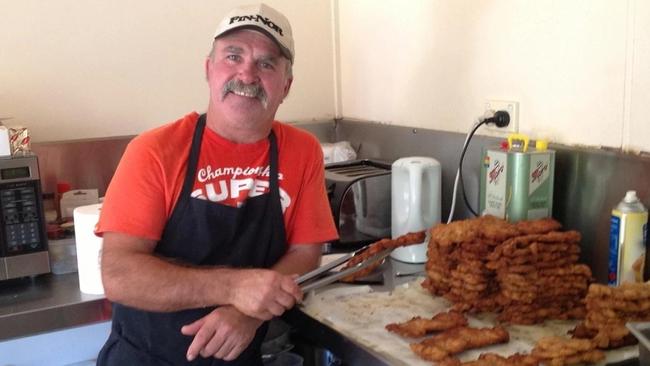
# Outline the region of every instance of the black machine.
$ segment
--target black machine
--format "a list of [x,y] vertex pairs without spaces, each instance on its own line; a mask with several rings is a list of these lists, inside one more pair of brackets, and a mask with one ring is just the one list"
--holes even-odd
[[4,280],[46,273],[50,273],[50,267],[40,179],[37,156],[33,155],[0,159],[0,280]]

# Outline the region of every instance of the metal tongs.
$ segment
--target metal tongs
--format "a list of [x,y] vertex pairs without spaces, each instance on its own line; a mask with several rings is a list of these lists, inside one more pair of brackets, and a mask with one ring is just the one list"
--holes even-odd
[[303,292],[307,292],[332,283],[340,279],[355,273],[385,258],[391,253],[394,248],[388,248],[381,251],[359,263],[351,267],[322,278],[307,284],[304,283],[348,261],[362,252],[369,248],[369,245],[355,251],[347,254],[331,262],[305,274],[296,279],[296,283],[300,285]]

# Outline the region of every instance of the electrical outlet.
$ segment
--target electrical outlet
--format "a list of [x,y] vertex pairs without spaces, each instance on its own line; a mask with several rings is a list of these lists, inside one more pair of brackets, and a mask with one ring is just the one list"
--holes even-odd
[[506,135],[512,133],[516,133],[519,131],[518,120],[519,107],[519,103],[515,101],[487,100],[484,109],[486,113],[491,110],[495,112],[501,110],[507,111],[510,116],[510,122],[508,126],[500,128],[493,124],[484,125],[486,129],[493,133],[500,135]]

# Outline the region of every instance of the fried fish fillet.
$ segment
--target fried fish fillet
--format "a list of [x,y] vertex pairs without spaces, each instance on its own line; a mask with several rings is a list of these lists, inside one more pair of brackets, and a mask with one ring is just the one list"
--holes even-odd
[[561,224],[557,221],[551,218],[542,218],[542,219],[523,221],[518,222],[514,225],[521,233],[525,235],[532,234],[541,234],[559,230],[561,228]]
[[505,220],[487,215],[485,216],[481,216],[478,220],[480,236],[486,241],[494,243],[494,244],[499,243],[509,238],[520,235],[520,232],[515,225]]
[[495,249],[488,257],[488,261],[497,261],[502,257],[514,257],[518,254],[525,255],[535,254],[549,250],[558,249],[563,249],[560,243],[579,243],[581,239],[581,234],[576,231],[567,231],[565,232],[551,232],[544,234],[532,234],[510,238],[499,245]]
[[544,337],[539,340],[531,352],[532,355],[540,359],[544,364],[552,366],[558,366],[571,365],[585,363],[594,363],[602,360],[606,357],[603,352],[597,349],[595,344],[590,339],[569,339],[561,337]]
[[441,361],[463,351],[500,343],[505,343],[509,341],[509,333],[503,327],[498,326],[491,328],[482,328],[460,327],[454,328],[433,336],[418,343],[409,344],[412,351],[422,358],[429,361]]
[[589,289],[589,292],[587,297],[587,301],[598,298],[603,298],[607,299],[616,298],[624,300],[643,300],[650,299],[650,284],[644,283],[633,283],[625,282],[616,287],[612,287],[600,284],[592,284]]
[[[638,343],[637,339],[631,334],[627,334],[621,339],[610,339],[603,347],[595,341],[597,347],[601,349],[609,350],[623,347],[636,344]],[[600,331],[592,329],[586,327],[584,323],[579,323],[576,327],[569,332],[573,338],[586,339],[595,339]]]
[[539,366],[540,360],[531,355],[517,353],[506,357],[492,353],[482,353],[477,360],[462,362],[456,358],[450,358],[438,363],[438,366]]
[[[393,239],[382,239],[372,244],[365,250],[351,258],[344,266],[343,269],[347,269],[360,263],[385,249],[394,248],[422,243],[426,237],[425,231],[419,231],[421,232],[408,233]],[[343,278],[342,281],[347,282],[351,282],[359,278],[366,276],[371,273],[380,265],[382,261],[378,261],[359,271]]]
[[403,323],[392,323],[385,326],[388,331],[396,333],[404,337],[418,338],[433,332],[446,330],[460,326],[464,326],[468,324],[467,318],[458,312],[451,311],[444,313],[440,313],[434,316],[430,319],[425,319],[417,316]]

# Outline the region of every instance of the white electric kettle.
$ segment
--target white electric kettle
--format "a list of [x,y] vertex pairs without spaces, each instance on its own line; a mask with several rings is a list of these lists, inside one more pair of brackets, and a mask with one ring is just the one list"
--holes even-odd
[[[391,230],[392,238],[396,238],[407,233],[425,230],[440,222],[441,210],[441,165],[436,159],[425,157],[407,157],[396,160],[392,165],[391,176]],[[403,262],[412,263],[424,263],[427,259],[427,242],[394,249],[390,257]]]

